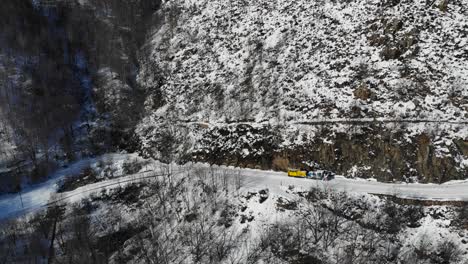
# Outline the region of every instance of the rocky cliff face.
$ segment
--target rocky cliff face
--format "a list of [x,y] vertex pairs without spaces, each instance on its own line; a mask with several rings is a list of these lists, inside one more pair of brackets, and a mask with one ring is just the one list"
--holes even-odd
[[[448,180],[466,178],[467,172],[464,149],[468,144],[466,140],[448,140],[433,130],[431,134],[424,130],[411,132],[410,128],[378,123],[361,125],[350,125],[340,128],[335,125],[309,125],[292,128],[251,125],[230,125],[226,127],[206,128],[198,132],[203,135],[194,145],[195,150],[191,158],[212,163],[266,169],[285,170],[289,167],[296,167],[308,169],[319,168],[331,170],[341,174],[353,177],[373,177],[383,181],[391,181],[398,180],[414,182],[444,182]],[[463,131],[463,127],[458,125],[449,129]]]

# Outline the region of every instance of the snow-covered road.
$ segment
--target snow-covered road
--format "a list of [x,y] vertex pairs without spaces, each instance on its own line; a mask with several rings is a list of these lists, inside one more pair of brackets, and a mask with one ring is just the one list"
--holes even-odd
[[461,200],[468,201],[468,181],[455,181],[442,184],[423,184],[385,183],[373,181],[348,179],[343,177],[337,176],[333,181],[325,181],[287,177],[286,173],[280,172],[264,171],[244,169],[242,174],[246,176],[247,186],[251,188],[267,188],[275,190],[284,186],[294,185],[297,188],[301,188],[307,190],[314,186],[354,192],[377,194],[382,194],[395,195],[399,197],[404,198],[427,200],[443,200],[447,201],[452,200]]
[[[232,170],[233,173],[225,173],[226,177],[240,172],[243,177],[243,187],[245,191],[262,189],[266,188],[275,193],[287,195],[284,190],[291,185],[303,190],[307,190],[315,186],[361,193],[383,194],[394,195],[404,198],[431,200],[461,200],[468,201],[468,181],[455,181],[439,185],[435,184],[394,184],[371,181],[348,179],[338,176],[334,180],[326,182],[317,180],[287,177],[286,173],[282,172],[219,167],[224,170]],[[0,196],[0,219],[6,219],[41,209],[56,201],[75,202],[95,192],[99,192],[103,189],[112,189],[130,183],[161,176],[163,174],[152,171],[119,177],[87,185],[68,192],[56,194],[56,183],[66,175],[76,171],[90,164],[92,160],[83,160],[57,173],[59,176],[53,178],[47,182],[24,190],[21,195],[13,194]],[[188,167],[174,169],[178,172],[188,171]],[[209,167],[204,164],[196,164],[197,167]],[[115,156],[116,159],[124,159],[124,156]]]
[[116,161],[128,158],[128,154],[107,154],[97,158],[90,158],[82,159],[65,168],[59,170],[49,176],[49,180],[42,183],[30,186],[22,190],[21,194],[8,194],[0,195],[0,219],[8,218],[39,209],[47,205],[50,200],[55,198],[52,196],[56,195],[57,185],[64,177],[71,175],[77,175],[85,168],[94,164],[99,160],[109,160]]

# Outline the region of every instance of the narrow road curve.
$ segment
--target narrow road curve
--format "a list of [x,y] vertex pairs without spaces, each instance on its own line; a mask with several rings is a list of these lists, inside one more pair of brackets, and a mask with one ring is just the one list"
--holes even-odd
[[[18,194],[0,199],[0,219],[5,219],[33,212],[64,202],[65,203],[72,203],[77,202],[89,196],[90,194],[102,191],[102,190],[118,188],[130,184],[160,177],[168,177],[168,173],[162,173],[154,171],[146,171],[139,173],[123,176],[86,185],[67,192],[60,193],[52,192],[48,193],[47,198],[41,197],[36,198],[37,192],[33,190],[21,194]],[[183,171],[176,171],[171,174],[174,175],[180,174]],[[19,203],[23,200],[22,204]]]

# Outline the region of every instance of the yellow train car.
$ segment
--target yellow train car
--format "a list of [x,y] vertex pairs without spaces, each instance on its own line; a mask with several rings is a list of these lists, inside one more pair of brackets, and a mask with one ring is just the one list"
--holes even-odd
[[288,176],[291,177],[296,177],[305,178],[307,176],[307,172],[305,171],[300,170],[296,169],[289,169],[288,172]]

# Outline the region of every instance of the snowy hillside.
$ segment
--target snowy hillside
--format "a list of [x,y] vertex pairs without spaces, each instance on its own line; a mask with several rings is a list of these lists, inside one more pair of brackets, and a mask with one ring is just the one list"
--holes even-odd
[[[374,177],[383,181],[407,181],[440,182],[466,178],[468,174],[468,50],[467,39],[468,7],[466,1],[272,1],[176,0],[163,2],[147,0],[125,1],[54,1],[9,2],[3,10],[5,38],[0,39],[0,70],[2,87],[0,113],[3,133],[0,141],[15,148],[1,149],[19,160],[40,158],[34,163],[27,181],[39,181],[58,164],[69,162],[74,158],[125,149],[166,161],[199,161],[245,167],[284,170],[288,167],[324,168],[349,176]],[[10,185],[15,185],[18,179],[8,179]],[[48,122],[40,122],[46,115]]]
[[[467,102],[468,90],[468,48],[466,28],[468,24],[467,3],[462,1],[451,1],[447,8],[438,7],[438,2],[430,4],[425,1],[339,1],[169,1],[162,7],[167,22],[154,34],[150,43],[152,50],[151,61],[158,65],[166,78],[162,89],[164,101],[176,111],[173,115],[182,120],[220,122],[249,120],[259,122],[308,121],[318,119],[356,118],[362,117],[396,119],[458,120],[468,118]],[[141,78],[141,82],[151,84],[150,80]],[[160,116],[168,111],[160,111]]]
[[152,32],[144,50],[147,54],[138,77],[139,84],[155,95],[148,96],[145,102],[147,114],[137,130],[142,140],[142,153],[158,158],[162,131],[168,130],[183,141],[192,143],[179,149],[189,149],[191,159],[244,166],[282,169],[286,166],[276,166],[274,160],[283,159],[289,166],[306,167],[311,163],[346,174],[357,170],[362,177],[376,177],[382,180],[417,180],[442,182],[467,176],[468,142],[468,46],[467,42],[468,4],[463,1],[308,1],[167,1],[159,12],[161,21]]

